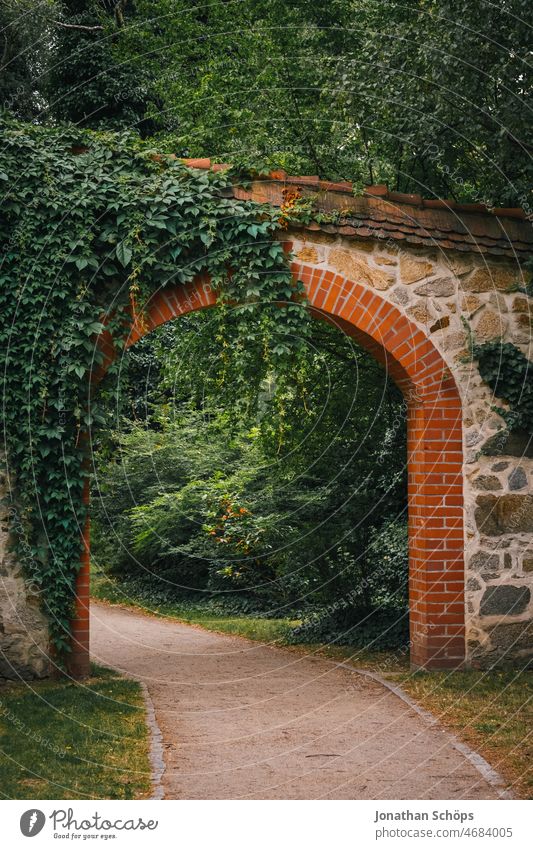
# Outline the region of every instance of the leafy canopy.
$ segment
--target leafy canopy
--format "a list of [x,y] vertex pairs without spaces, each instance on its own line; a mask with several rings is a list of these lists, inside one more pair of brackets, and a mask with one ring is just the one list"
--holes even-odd
[[[137,128],[144,137],[157,137],[160,145],[182,156],[217,156],[226,161],[278,165],[291,171],[369,183],[386,182],[399,190],[499,205],[520,205],[531,212],[532,150],[529,130],[532,110],[531,45],[532,6],[529,0],[402,0],[330,0],[326,3],[310,0],[215,0],[197,5],[181,0],[58,0],[56,9],[43,2],[38,5],[41,37],[29,39],[27,20],[35,18],[35,3],[25,0],[9,0],[8,5],[30,13],[16,15],[9,34],[21,44],[19,66],[12,60],[5,70],[18,72],[12,79],[15,102],[21,73],[24,78],[17,112],[31,116],[37,111],[51,120],[70,120],[89,127]],[[40,61],[24,68],[24,48],[38,42]]]

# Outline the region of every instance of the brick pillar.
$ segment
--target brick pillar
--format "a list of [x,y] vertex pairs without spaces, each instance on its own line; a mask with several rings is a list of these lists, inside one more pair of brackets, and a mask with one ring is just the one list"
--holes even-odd
[[90,672],[89,637],[90,587],[90,519],[88,510],[90,498],[90,481],[87,476],[84,484],[83,501],[87,508],[87,513],[82,538],[83,544],[80,567],[76,580],[76,589],[75,612],[71,625],[71,642],[72,650],[67,663],[69,673],[73,678],[80,679],[88,676]]
[[462,420],[461,403],[456,394],[444,391],[434,399],[414,402],[409,406],[408,435],[409,559],[411,662],[414,668],[436,669],[457,668],[463,666],[465,654],[463,487],[462,440]]

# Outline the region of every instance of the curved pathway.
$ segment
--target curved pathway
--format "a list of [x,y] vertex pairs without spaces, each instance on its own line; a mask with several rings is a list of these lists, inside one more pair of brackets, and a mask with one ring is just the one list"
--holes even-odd
[[429,726],[413,709],[377,682],[328,661],[154,617],[122,608],[92,603],[91,644],[92,660],[136,677],[148,687],[163,740],[165,767],[162,781],[165,797],[179,799],[478,799],[497,798],[497,792],[452,744],[450,736],[438,726]]

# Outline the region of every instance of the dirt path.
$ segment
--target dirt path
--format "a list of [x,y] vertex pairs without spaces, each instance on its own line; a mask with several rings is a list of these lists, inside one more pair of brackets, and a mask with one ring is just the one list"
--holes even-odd
[[133,675],[147,684],[163,739],[165,766],[163,785],[166,798],[207,799],[220,798],[285,799],[496,799],[497,794],[470,762],[453,747],[447,734],[437,727],[430,727],[411,708],[378,683],[322,660],[165,620],[119,608],[93,604],[91,649],[93,660]]

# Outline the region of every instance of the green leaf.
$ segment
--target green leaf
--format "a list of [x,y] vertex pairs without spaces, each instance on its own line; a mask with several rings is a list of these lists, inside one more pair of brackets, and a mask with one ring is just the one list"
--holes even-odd
[[116,250],[116,254],[117,258],[123,267],[127,266],[131,260],[132,256],[132,251],[130,247],[128,247],[124,241],[118,243]]

